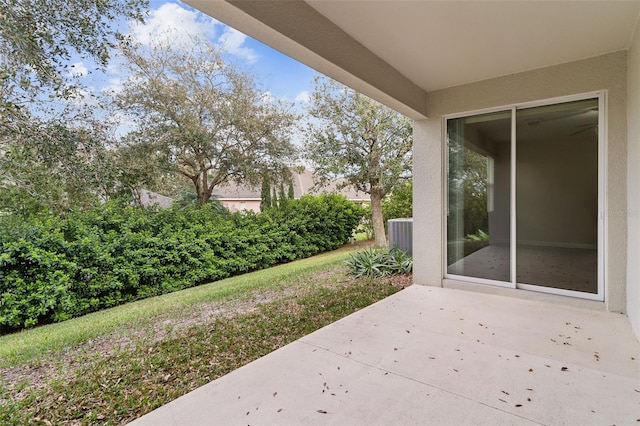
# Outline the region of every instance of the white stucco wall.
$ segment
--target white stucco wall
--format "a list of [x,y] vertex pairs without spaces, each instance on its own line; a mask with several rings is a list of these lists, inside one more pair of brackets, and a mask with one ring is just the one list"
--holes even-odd
[[627,303],[626,286],[627,216],[619,213],[627,210],[627,168],[619,166],[627,164],[627,52],[617,52],[593,58],[432,92],[428,93],[427,102],[428,119],[415,122],[414,128],[414,215],[414,283],[419,284],[441,286],[443,275],[443,170],[443,116],[446,115],[603,90],[607,90],[608,101],[607,152],[607,210],[612,213],[607,218],[606,255],[607,269],[605,298],[608,310],[625,312]]
[[627,76],[628,88],[628,188],[628,257],[629,261],[627,267],[627,299],[628,315],[636,335],[640,338],[640,21],[636,28],[634,38],[628,56],[628,72]]

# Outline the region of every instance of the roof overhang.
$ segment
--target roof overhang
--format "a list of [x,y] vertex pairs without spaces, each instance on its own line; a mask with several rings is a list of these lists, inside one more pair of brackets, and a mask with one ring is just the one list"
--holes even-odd
[[622,1],[360,1],[312,0],[185,0],[188,4],[252,37],[373,98],[415,119],[425,118],[427,92],[628,49],[640,15],[640,0]]

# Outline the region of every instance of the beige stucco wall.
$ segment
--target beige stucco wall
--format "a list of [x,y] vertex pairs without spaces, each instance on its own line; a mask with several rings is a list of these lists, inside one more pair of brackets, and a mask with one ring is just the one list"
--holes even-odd
[[260,212],[260,200],[222,200],[222,205],[226,208],[231,212],[239,212],[245,210],[247,211]]
[[443,167],[443,116],[446,115],[603,90],[607,90],[608,103],[607,150],[607,210],[612,213],[607,216],[606,256],[607,268],[605,297],[608,310],[626,312],[626,273],[627,217],[622,212],[626,211],[627,183],[627,169],[619,165],[627,165],[627,122],[626,115],[627,93],[627,52],[618,52],[584,60],[484,81],[429,93],[427,100],[428,119],[414,122],[414,179],[417,183],[414,187],[414,281],[418,284],[441,286],[443,275],[443,203],[442,183],[444,174]]
[[636,335],[640,338],[640,21],[636,28],[635,35],[629,52],[628,63],[628,109],[627,113],[628,121],[628,242],[627,291],[627,298],[628,314]]

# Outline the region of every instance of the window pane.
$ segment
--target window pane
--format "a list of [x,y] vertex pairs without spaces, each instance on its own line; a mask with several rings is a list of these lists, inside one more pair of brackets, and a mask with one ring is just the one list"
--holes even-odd
[[522,283],[597,294],[598,197],[598,99],[587,100],[518,110],[516,114],[516,171],[517,253],[516,260],[517,282]]
[[458,275],[502,281],[510,281],[510,194],[511,152],[511,111],[506,111],[451,120],[447,122],[448,168],[447,264],[447,273]]

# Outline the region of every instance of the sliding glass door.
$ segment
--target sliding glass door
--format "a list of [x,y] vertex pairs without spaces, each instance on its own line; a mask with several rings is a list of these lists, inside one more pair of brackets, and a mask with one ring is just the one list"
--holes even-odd
[[517,149],[516,154],[517,243],[516,258],[517,279],[519,283],[597,294],[598,189],[598,99],[580,101],[518,110],[516,114]]
[[510,209],[511,139],[511,111],[493,113],[447,120],[448,165],[447,273],[501,282],[510,281],[511,267]]
[[600,96],[580,100],[531,106],[515,106],[507,110],[446,119],[447,163],[447,212],[446,277],[602,300],[602,278],[599,254],[602,238],[602,226],[598,214],[602,208],[600,174],[600,141],[601,100]]

